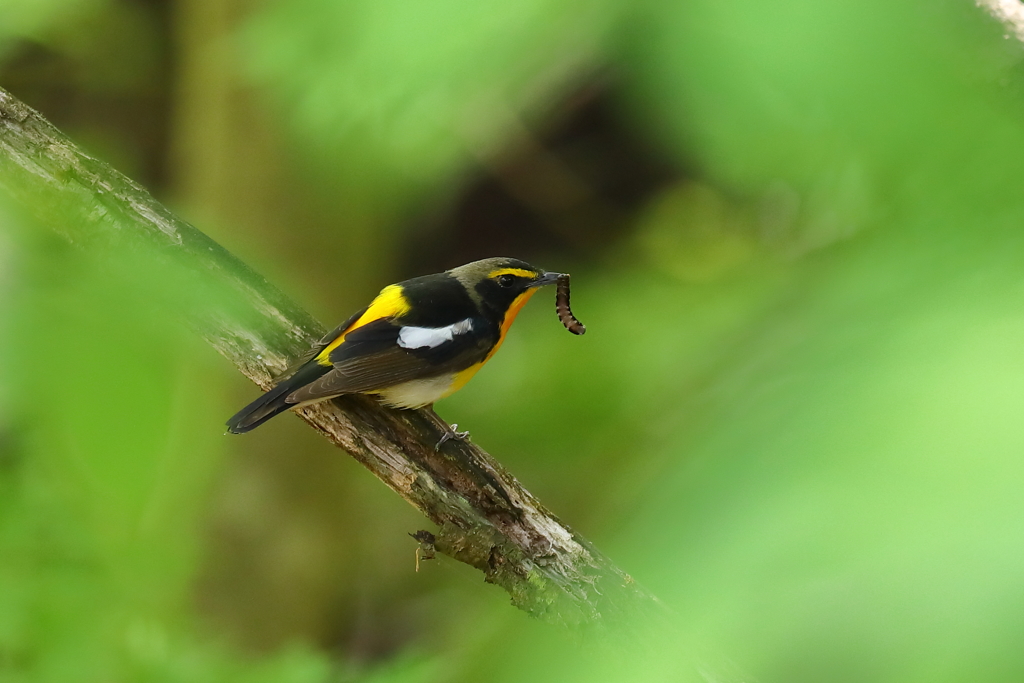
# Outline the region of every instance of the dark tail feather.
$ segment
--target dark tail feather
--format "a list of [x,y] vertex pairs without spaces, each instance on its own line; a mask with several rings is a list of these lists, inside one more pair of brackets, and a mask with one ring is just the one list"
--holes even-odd
[[242,409],[227,421],[228,430],[232,433],[239,434],[247,432],[257,427],[278,414],[294,406],[284,401],[291,392],[285,387],[279,385]]
[[303,367],[291,377],[281,381],[277,385],[260,397],[242,409],[226,422],[229,432],[237,434],[245,433],[254,429],[275,416],[296,406],[286,402],[287,397],[298,388],[312,382],[331,368],[319,366],[314,362]]

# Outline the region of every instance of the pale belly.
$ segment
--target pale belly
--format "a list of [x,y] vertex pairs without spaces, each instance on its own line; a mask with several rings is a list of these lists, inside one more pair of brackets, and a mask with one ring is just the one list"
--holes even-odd
[[382,390],[371,392],[380,396],[385,404],[398,408],[418,408],[426,406],[449,395],[462,385],[455,384],[456,374],[450,374],[440,377],[414,380]]

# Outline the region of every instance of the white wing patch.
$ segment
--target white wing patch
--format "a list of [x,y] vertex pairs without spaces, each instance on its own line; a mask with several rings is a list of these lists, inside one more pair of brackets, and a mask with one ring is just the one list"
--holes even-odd
[[428,347],[434,348],[446,342],[452,341],[455,335],[470,332],[473,328],[472,319],[468,318],[453,324],[439,328],[434,328],[407,326],[401,328],[399,332],[398,343],[402,348],[411,349]]

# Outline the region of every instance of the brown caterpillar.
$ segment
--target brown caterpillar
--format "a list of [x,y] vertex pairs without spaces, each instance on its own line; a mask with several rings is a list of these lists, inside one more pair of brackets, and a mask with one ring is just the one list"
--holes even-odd
[[586,332],[586,326],[579,321],[573,314],[570,307],[570,276],[567,274],[563,274],[558,277],[556,295],[556,311],[560,321],[569,332],[580,336]]

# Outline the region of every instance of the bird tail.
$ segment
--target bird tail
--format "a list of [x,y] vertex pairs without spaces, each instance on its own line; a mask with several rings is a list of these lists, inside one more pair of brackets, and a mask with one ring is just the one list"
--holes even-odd
[[310,362],[292,376],[283,380],[263,395],[246,406],[228,420],[227,425],[229,432],[236,434],[249,432],[279,414],[296,406],[296,404],[287,402],[287,397],[297,389],[313,381],[330,369]]

